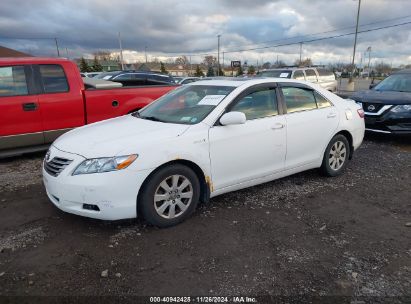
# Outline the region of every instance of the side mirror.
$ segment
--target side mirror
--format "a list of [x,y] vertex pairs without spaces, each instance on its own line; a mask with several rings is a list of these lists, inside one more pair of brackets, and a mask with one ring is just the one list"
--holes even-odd
[[376,85],[375,83],[371,83],[369,86],[369,88],[370,90],[374,88]]
[[244,124],[246,121],[246,117],[244,113],[240,112],[232,111],[234,112],[229,112],[223,115],[220,119],[220,123],[225,126],[229,125],[233,125]]

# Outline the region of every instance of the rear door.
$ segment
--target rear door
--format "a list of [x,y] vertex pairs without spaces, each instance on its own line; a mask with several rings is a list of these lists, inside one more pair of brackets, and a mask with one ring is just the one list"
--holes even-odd
[[32,65],[11,65],[9,66],[0,66],[0,151],[5,149],[18,148],[27,146],[40,145],[44,143],[41,110],[33,80]]
[[[71,129],[85,124],[83,96],[81,87],[79,82],[75,81],[79,78],[77,70],[67,62],[65,70],[61,64],[40,64],[34,66],[34,70],[38,84],[42,93],[38,96],[43,122],[45,143],[50,143],[63,133]],[[68,79],[73,79],[69,84]]]
[[294,168],[316,162],[320,159],[331,137],[334,133],[338,126],[339,121],[338,112],[331,102],[316,91],[309,87],[301,84],[283,83],[280,88],[281,96],[287,112],[285,116],[287,125],[287,146],[286,169]]

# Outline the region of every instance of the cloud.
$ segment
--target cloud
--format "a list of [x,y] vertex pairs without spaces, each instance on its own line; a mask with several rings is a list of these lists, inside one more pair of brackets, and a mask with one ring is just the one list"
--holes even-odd
[[[66,1],[44,0],[29,1],[23,0],[2,0],[0,15],[0,44],[38,55],[56,55],[56,50],[54,38],[57,37],[62,54],[76,57],[102,50],[118,51],[118,32],[121,32],[123,48],[129,51],[130,59],[143,60],[141,56],[146,46],[150,55],[164,58],[193,53],[215,53],[217,48],[217,34],[221,34],[221,52],[233,50],[292,43],[298,44],[267,49],[225,54],[225,60],[237,59],[253,61],[275,61],[277,56],[291,64],[299,55],[299,41],[353,32],[358,2],[346,0],[276,0],[207,0],[194,1],[190,0],[115,0],[74,0]],[[358,38],[358,59],[368,46],[372,46],[374,56],[379,59],[388,61],[409,63],[410,52],[407,46],[411,43],[410,26],[401,27],[360,34]],[[363,1],[360,18],[361,24],[375,23],[361,28],[366,29],[407,21],[411,21],[411,17],[399,19],[394,18],[405,16],[411,9],[410,0],[374,1]],[[334,61],[349,61],[352,55],[353,35],[303,44],[303,56],[313,58],[315,63]],[[323,32],[344,28],[344,30],[317,35],[305,36],[314,33]],[[193,56],[193,61],[200,61],[202,56]],[[383,23],[374,22],[387,19],[394,19]]]

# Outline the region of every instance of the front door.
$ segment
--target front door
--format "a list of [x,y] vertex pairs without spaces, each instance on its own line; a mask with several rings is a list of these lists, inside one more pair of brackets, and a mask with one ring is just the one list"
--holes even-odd
[[12,66],[0,66],[0,152],[12,148],[19,148],[27,146],[39,145],[44,144],[43,130],[41,112],[41,107],[39,106],[38,97],[35,93],[32,78],[32,71],[30,65],[16,65]]
[[263,86],[260,85],[237,98],[229,107],[226,111],[234,111],[243,112],[247,118],[246,124],[224,126],[218,125],[210,128],[209,135],[210,153],[212,176],[214,189],[217,190],[245,182],[281,171],[284,167],[286,148],[286,128],[284,116],[279,114],[277,103],[277,96],[275,87]]

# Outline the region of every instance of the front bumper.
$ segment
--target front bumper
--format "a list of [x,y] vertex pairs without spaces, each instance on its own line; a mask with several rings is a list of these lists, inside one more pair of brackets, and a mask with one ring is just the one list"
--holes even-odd
[[378,133],[395,134],[411,134],[411,111],[406,112],[402,112],[396,113],[390,110],[395,106],[389,105],[384,105],[378,113],[372,113],[365,111],[365,125],[366,131],[374,132]]
[[[63,211],[74,214],[87,217],[105,220],[116,220],[130,218],[135,218],[137,215],[137,198],[138,192],[143,182],[149,174],[149,170],[137,171],[133,171],[127,168],[122,170],[110,172],[80,175],[71,176],[73,170],[85,159],[78,155],[61,151],[53,146],[50,149],[51,153],[51,157],[56,156],[73,160],[58,176],[53,176],[46,171],[43,164],[43,180],[46,190],[48,196],[54,205]],[[97,206],[96,210],[87,209],[87,205]]]

